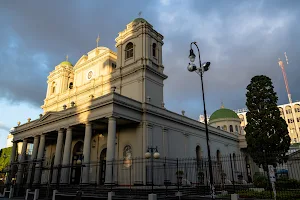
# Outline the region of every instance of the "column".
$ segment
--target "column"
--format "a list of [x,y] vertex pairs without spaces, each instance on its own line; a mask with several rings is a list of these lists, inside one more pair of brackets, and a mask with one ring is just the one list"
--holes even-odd
[[52,183],[57,183],[57,179],[59,174],[59,166],[61,163],[62,152],[63,138],[64,134],[63,136],[63,129],[59,129],[58,131],[58,135],[57,139],[55,155],[54,162],[54,167],[52,179]]
[[11,150],[10,160],[10,164],[9,168],[10,170],[9,174],[5,181],[6,184],[9,183],[14,175],[13,172],[13,164],[15,161],[16,154],[17,148],[17,142],[15,141],[13,141],[12,152]]
[[64,147],[64,151],[62,165],[63,166],[61,176],[61,183],[62,183],[66,184],[70,182],[69,181],[70,161],[71,151],[72,137],[72,129],[70,126],[68,129],[67,127],[65,143]]
[[91,141],[92,137],[92,127],[91,123],[87,123],[85,129],[84,145],[83,150],[83,156],[82,177],[82,183],[89,183],[89,179],[90,161]]
[[38,149],[37,158],[37,162],[35,168],[34,182],[32,183],[37,184],[39,184],[40,183],[42,167],[42,159],[44,155],[45,145],[45,135],[41,135],[40,138],[39,146]]
[[17,176],[16,184],[22,184],[23,174],[24,163],[26,155],[27,145],[27,141],[25,138],[23,141],[20,160],[19,164],[20,163],[18,167],[18,171]]
[[32,175],[33,174],[32,171],[34,170],[33,166],[34,166],[37,155],[39,142],[39,136],[35,136],[34,139],[33,150],[31,158],[31,162],[29,166],[27,178],[27,184],[30,184],[31,183]]
[[116,120],[114,117],[110,117],[108,120],[108,129],[107,146],[106,165],[105,184],[113,184],[113,167],[112,162],[115,158],[115,153],[116,127]]

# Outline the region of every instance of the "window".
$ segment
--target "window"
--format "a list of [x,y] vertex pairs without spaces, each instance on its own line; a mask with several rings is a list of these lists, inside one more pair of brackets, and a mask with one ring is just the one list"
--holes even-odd
[[69,89],[73,89],[73,82],[70,82],[69,87]]
[[295,108],[295,112],[300,112],[300,108]]
[[51,93],[54,94],[55,92],[56,86],[55,88],[56,84],[57,83],[53,82],[51,88]]
[[239,126],[235,125],[235,131],[238,132],[238,127]]
[[132,149],[130,145],[126,145],[123,150],[123,163],[125,167],[130,167],[132,163]]
[[217,129],[220,129],[220,126],[217,126]]
[[286,114],[291,114],[293,112],[291,111],[293,110],[289,109],[287,111],[286,109]]
[[152,51],[153,57],[156,57],[156,43],[153,43],[152,47]]
[[125,59],[128,59],[133,57],[133,43],[129,42],[126,46],[125,49],[125,53],[126,51],[125,55]]
[[294,119],[288,119],[288,123],[294,123]]
[[300,117],[298,117],[297,120],[297,122],[300,122]]
[[112,68],[115,69],[116,68],[116,64],[114,63],[112,63]]
[[230,132],[233,132],[233,127],[234,126],[230,125]]
[[225,124],[223,127],[224,132],[225,131],[227,131],[227,126]]
[[196,156],[197,160],[200,160],[202,158],[201,151],[201,147],[198,145],[197,144],[196,151]]

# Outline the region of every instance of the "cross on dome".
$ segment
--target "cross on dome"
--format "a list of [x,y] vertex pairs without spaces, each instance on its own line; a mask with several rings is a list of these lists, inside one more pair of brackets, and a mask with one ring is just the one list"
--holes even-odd
[[100,40],[100,37],[98,33],[98,36],[96,40],[97,48]]

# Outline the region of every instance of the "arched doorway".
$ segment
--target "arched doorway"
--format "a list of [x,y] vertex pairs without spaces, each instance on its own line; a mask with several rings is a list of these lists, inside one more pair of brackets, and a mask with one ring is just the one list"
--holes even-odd
[[78,141],[75,145],[73,149],[72,161],[71,178],[71,184],[79,184],[81,180],[81,171],[82,171],[81,167],[83,156],[83,143],[82,141]]
[[106,169],[105,171],[106,167],[106,156],[107,148],[105,148],[101,151],[100,158],[100,171],[99,176],[101,186],[102,185],[105,183],[105,173]]

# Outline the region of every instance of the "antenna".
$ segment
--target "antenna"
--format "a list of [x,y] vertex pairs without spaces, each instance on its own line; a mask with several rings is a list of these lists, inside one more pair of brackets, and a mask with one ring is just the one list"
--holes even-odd
[[[288,98],[290,105],[292,102],[291,94],[290,92],[288,83],[287,76],[285,70],[284,64],[282,60],[279,58],[277,59],[279,60],[278,63],[281,68],[284,79],[285,84],[287,93],[288,94]],[[288,63],[288,61],[287,56],[285,51],[284,55],[285,54],[287,65]]]
[[138,14],[139,18],[140,18],[142,14],[141,10]]
[[284,53],[286,60],[287,66],[289,63],[288,62],[288,58],[286,52],[284,52]]

